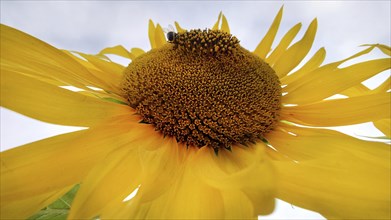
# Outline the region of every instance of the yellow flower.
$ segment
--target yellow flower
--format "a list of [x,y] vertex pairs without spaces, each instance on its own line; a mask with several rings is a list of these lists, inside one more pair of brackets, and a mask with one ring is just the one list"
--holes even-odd
[[[325,128],[329,127],[371,122],[389,138],[390,134],[390,78],[373,91],[360,83],[390,68],[390,57],[357,63],[341,68],[341,64],[368,53],[377,48],[390,56],[390,47],[383,45],[366,45],[364,50],[338,62],[323,64],[326,49],[320,48],[301,68],[296,68],[307,55],[312,45],[317,27],[316,18],[309,26],[303,37],[292,44],[301,27],[300,23],[289,30],[275,48],[271,50],[282,16],[281,8],[266,35],[252,53],[242,48],[235,37],[231,35],[226,18],[221,13],[212,30],[185,31],[176,23],[177,33],[170,32],[170,43],[166,40],[161,27],[150,21],[149,34],[152,50],[147,52],[135,47],[129,51],[120,46],[104,49],[97,56],[57,49],[33,37],[5,25],[1,25],[1,106],[42,121],[56,124],[87,127],[87,129],[53,137],[1,152],[1,219],[26,218],[53,202],[75,185],[80,183],[80,188],[73,202],[68,219],[91,219],[98,216],[102,219],[188,219],[256,219],[257,215],[268,214],[273,211],[275,198],[279,198],[295,205],[318,212],[327,218],[350,219],[390,219],[390,147],[387,143],[359,139]],[[123,56],[133,61],[126,67],[109,60],[108,54]],[[136,190],[137,194],[131,199],[126,198]],[[69,85],[79,90],[64,89]],[[329,98],[337,94],[345,98]]]

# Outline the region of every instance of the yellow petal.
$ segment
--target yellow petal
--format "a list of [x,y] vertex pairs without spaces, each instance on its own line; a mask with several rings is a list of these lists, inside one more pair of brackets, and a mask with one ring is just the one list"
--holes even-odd
[[[87,133],[85,130],[71,133],[57,136],[2,152],[1,153],[1,200],[10,202],[27,200],[31,197],[42,195],[48,192],[62,188],[77,183],[86,172],[86,166],[78,166],[79,163],[71,164],[77,161],[73,158],[81,158],[73,154],[76,149],[80,149],[80,146],[70,145],[74,140]],[[71,174],[62,172],[66,170],[75,171]],[[92,151],[90,155],[95,155]]]
[[[144,171],[143,174],[139,191],[139,196],[143,202],[147,202],[152,200],[158,197],[168,189],[175,179],[176,172],[180,172],[177,168],[182,166],[179,151],[184,149],[177,149],[180,147],[173,138],[164,138],[158,143],[145,145],[141,148],[139,153],[140,155],[141,166]],[[164,172],[161,171],[162,167],[164,167]],[[158,185],[156,184],[158,181]]]
[[[74,52],[86,60],[83,60],[79,58],[72,54],[73,58],[78,60],[78,62],[83,64],[84,66],[88,67],[90,73],[96,76],[101,82],[101,84],[105,85],[105,90],[117,94],[121,94],[119,87],[120,83],[122,79],[122,72],[124,71],[125,67],[116,63],[112,62],[108,59],[103,59],[98,56],[100,55],[90,55],[79,52]],[[94,71],[95,68],[99,71]]]
[[391,137],[391,119],[389,118],[385,119],[381,119],[374,122],[373,123],[377,129],[378,129],[387,137]]
[[[158,150],[141,152],[145,154],[140,158],[147,176],[142,181],[136,196],[127,203],[122,204],[125,211],[116,212],[111,218],[126,219],[224,219],[256,219],[257,214],[263,212],[270,212],[269,203],[273,205],[274,191],[274,179],[268,162],[262,159],[260,151],[242,152],[245,150],[238,150],[239,159],[227,152],[220,152],[218,156],[222,160],[216,162],[214,151],[206,147],[200,150],[193,148],[186,149],[183,145],[167,147],[171,144],[164,144]],[[247,179],[251,177],[251,181],[243,181],[243,177]],[[203,162],[210,163],[203,166]],[[216,180],[223,180],[219,184]],[[218,178],[212,175],[219,174]],[[161,188],[163,182],[166,186]],[[160,187],[160,192],[155,190]],[[156,174],[162,177],[156,178]],[[213,170],[208,172],[209,167]],[[212,177],[211,181],[206,179]]]
[[265,138],[274,149],[270,148],[268,150],[276,151],[280,156],[280,160],[299,161],[297,162],[311,160],[327,156],[334,147],[339,147],[342,138],[346,138],[352,142],[345,144],[349,145],[350,144],[361,143],[361,140],[353,138],[332,130],[312,128],[307,128],[299,127],[282,122],[277,125],[275,130],[267,134]]
[[[189,167],[189,162],[191,158],[187,157],[176,168],[176,172],[171,174],[170,177],[171,183],[162,195],[149,202],[145,202],[139,203],[141,195],[143,197],[143,190],[142,192],[143,183],[142,183],[139,191],[134,199],[133,204],[134,208],[130,210],[131,215],[122,216],[123,218],[130,219],[223,219],[224,215],[223,202],[219,190],[209,186],[197,178]],[[188,153],[193,155],[194,149],[191,149]],[[180,159],[174,156],[174,160]],[[158,186],[155,181],[155,187]],[[139,204],[138,207],[134,205]]]
[[102,218],[119,219],[131,219],[144,218],[149,211],[151,203],[155,204],[170,187],[176,179],[177,172],[180,172],[180,164],[183,159],[179,158],[178,149],[186,150],[186,147],[179,148],[176,142],[173,138],[165,138],[154,130],[153,126],[146,126],[149,130],[142,129],[144,134],[140,140],[140,144],[136,145],[138,149],[138,157],[140,162],[142,174],[140,181],[140,187],[136,196],[129,201],[121,203],[115,202],[107,205],[109,206],[102,211]]
[[0,65],[1,67],[1,71],[9,71],[18,72],[22,74],[30,76],[54,85],[61,86],[66,86],[71,85],[83,89],[88,90],[87,85],[94,85],[91,83],[87,83],[82,80],[78,80],[70,74],[66,74],[65,71],[58,66],[39,61],[42,64],[36,64],[37,61],[33,61],[35,60],[29,58],[25,58],[25,54],[20,52],[19,59],[15,60],[10,56],[2,56]]
[[225,218],[224,219],[257,219],[257,217],[254,211],[253,203],[252,202],[248,197],[247,195],[240,191],[228,190],[226,190],[222,192],[223,201],[224,205],[224,214]]
[[[40,80],[56,86],[65,86],[69,85],[69,83],[51,78],[49,75],[42,75],[40,71],[39,70],[35,70],[21,66],[18,62],[10,61],[5,59],[1,59],[1,64],[0,62],[1,70],[2,71],[9,71],[18,72],[25,75],[36,78]],[[76,87],[88,89],[88,87],[84,87],[86,86],[81,83],[76,81],[73,83],[79,86]],[[51,68],[49,68],[45,70],[48,71],[56,71]]]
[[227,19],[226,18],[223,14],[222,17],[222,21],[221,30],[225,32],[230,33],[230,30]]
[[35,79],[21,75],[19,73],[7,71],[1,71],[1,105],[12,110],[36,119],[51,123],[76,126],[91,126],[96,124],[111,116],[130,113],[131,109],[127,106],[101,100],[83,95],[45,83]]
[[[101,214],[101,210],[105,208],[110,203],[115,202],[119,204],[134,190],[137,188],[140,182],[141,169],[137,150],[128,147],[127,145],[107,155],[97,166],[95,166],[83,181],[74,201],[73,200],[71,211],[68,217],[70,219],[90,219]],[[140,145],[145,139],[132,142],[129,145]]]
[[266,62],[273,66],[278,58],[284,53],[285,53],[288,47],[291,43],[301,28],[302,24],[300,23],[298,23],[289,30],[283,37],[278,45],[266,59]]
[[65,82],[66,84],[85,89],[87,85],[105,89],[100,80],[90,73],[81,65],[63,52],[31,36],[10,27],[3,25],[1,25],[1,52],[1,70],[5,69],[3,63],[6,62],[13,65],[7,67],[7,69],[12,69],[13,71],[26,72],[25,74],[31,74],[31,76],[41,79],[49,78],[61,82]]
[[140,147],[140,160],[142,164],[143,175],[139,189],[136,195],[130,202],[128,207],[125,208],[128,210],[115,216],[116,218],[131,219],[182,219],[186,218],[197,219],[220,219],[223,217],[222,202],[218,190],[205,184],[197,178],[192,171],[189,164],[196,149],[192,148],[186,149],[186,146],[178,145],[170,138],[172,140],[165,140],[158,149],[145,151]]
[[96,163],[100,161],[110,152],[129,143],[133,140],[138,139],[145,129],[140,128],[141,124],[128,122],[111,125],[106,123],[94,128],[90,129],[57,136],[29,144],[3,152],[1,152],[1,182],[1,199],[9,201],[21,200],[33,196],[38,195],[67,186],[79,183],[82,179]]
[[[160,145],[165,143],[162,136],[154,130],[153,126],[136,123],[128,128],[129,133],[124,133],[125,136],[119,136],[118,134],[112,137],[121,139],[121,144],[117,145],[119,148],[109,154],[93,168],[82,182],[81,187],[72,205],[71,213],[69,215],[70,219],[88,219],[93,217],[99,215],[103,218],[108,212],[114,214],[108,209],[121,206],[125,198],[136,188],[141,184],[144,174],[150,179],[148,169],[144,169],[141,165],[141,156],[143,151],[158,148],[166,151],[171,149],[162,149]],[[129,124],[129,119],[124,118],[113,124]],[[145,162],[148,163],[158,163],[157,159]],[[167,161],[170,157],[160,158]],[[159,174],[155,174],[153,178],[159,176]],[[113,218],[113,214],[107,217]],[[161,175],[170,174],[166,172]],[[162,164],[157,164],[158,167]]]
[[[263,146],[258,145],[251,149],[244,149],[237,147],[233,148],[232,152],[226,151],[221,151],[218,156],[215,155],[212,149],[205,148],[201,148],[194,160],[194,164],[198,164],[193,166],[194,171],[199,177],[203,181],[213,187],[223,190],[239,190],[245,193],[245,194],[253,204],[254,216],[261,214],[267,214],[273,211],[274,207],[275,179],[273,169],[269,162],[266,158],[263,151]],[[252,181],[242,181],[246,179],[247,179]]]
[[[318,212],[330,219],[390,219],[390,213],[390,148],[387,144],[360,140],[337,132],[317,129],[293,128],[288,130],[295,134],[286,140],[279,142],[283,144],[272,143],[283,136],[267,138],[277,150],[290,148],[289,156],[294,156],[295,150],[300,155],[307,154],[307,160],[291,157],[297,161],[274,161],[278,174],[278,197],[292,204]],[[288,153],[284,150],[280,153]]]
[[160,198],[157,202],[153,202],[146,216],[147,219],[155,219],[159,218],[166,219],[221,219],[224,217],[223,208],[223,203],[219,191],[198,180],[190,170],[184,170],[182,176],[178,177],[168,192]]
[[118,64],[107,60],[102,59],[97,56],[86,54],[79,52],[76,53],[87,60],[97,68],[103,72],[104,72],[108,75],[105,77],[101,77],[104,82],[110,81],[110,79],[108,79],[108,76],[115,77],[115,80],[113,84],[121,79],[122,75],[122,73],[124,70],[124,66]]
[[273,66],[273,68],[278,76],[281,78],[285,76],[301,62],[311,49],[316,34],[317,28],[317,21],[315,18],[311,23],[307,30],[302,39],[290,47],[288,49],[276,62]]
[[128,213],[126,212],[128,211],[127,208],[128,204],[132,202],[132,200],[126,200],[125,202],[119,203],[115,201],[108,203],[104,209],[100,210],[100,219],[112,219],[112,220],[116,219],[120,220],[122,219],[126,219]]
[[133,54],[135,58],[145,53],[145,51],[140,48],[132,48],[131,50],[132,56]]
[[67,192],[72,187],[66,187],[63,189],[57,190],[39,195],[31,197],[26,199],[14,201],[11,202],[2,200],[0,214],[0,219],[26,219],[34,214],[43,208],[46,207],[56,200],[61,196]]
[[391,77],[388,77],[386,80],[377,87],[375,89],[371,90],[367,87],[362,84],[361,83],[341,92],[342,95],[345,95],[351,97],[361,95],[371,94],[380,93],[384,93],[390,90],[391,82]]
[[390,110],[391,106],[390,105],[391,97],[390,93],[381,93],[379,94],[375,94],[352,97],[353,98],[326,100],[321,102],[311,104],[288,107],[284,107],[281,113],[282,117],[288,121],[306,125],[319,126],[338,126],[369,122],[379,120],[385,118],[389,118],[391,114]]
[[298,70],[295,72],[289,75],[282,78],[281,80],[282,84],[288,85],[292,82],[299,78],[304,76],[307,72],[310,72],[319,67],[323,62],[325,58],[326,54],[326,50],[323,48],[322,48],[318,50],[311,59]]
[[386,92],[390,90],[391,88],[391,77],[388,77],[387,80],[386,80],[376,88],[372,91],[375,93],[378,92]]
[[363,62],[345,68],[332,70],[331,71],[314,73],[307,77],[302,78],[295,83],[295,86],[289,85],[283,90],[289,93],[284,98],[285,103],[296,103],[300,104],[305,103],[309,103],[322,100],[336,94],[362,82],[371,77],[385,70],[390,69],[391,63],[391,59],[385,57],[384,59],[380,59]]
[[391,47],[386,45],[381,44],[377,44],[379,45],[375,45],[385,54],[391,56]]
[[370,94],[371,92],[371,90],[362,84],[360,83],[341,92],[338,94],[344,95],[350,97],[352,97],[360,95]]
[[102,55],[108,54],[112,54],[120,56],[126,58],[131,59],[132,57],[131,53],[121,45],[117,45],[117,46],[105,48],[98,53]]
[[259,56],[260,58],[265,59],[267,54],[270,52],[271,48],[278,30],[281,20],[283,12],[283,7],[281,7],[273,22],[268,31],[262,40],[258,45],[254,51],[253,53]]
[[167,219],[173,219],[177,218],[182,219],[186,218],[195,219],[222,219],[223,215],[221,196],[217,190],[199,181],[193,174],[186,170],[181,182],[176,183],[182,185],[177,185],[170,196],[173,200],[169,207],[167,214],[166,212]]
[[184,32],[187,30],[185,29],[184,29],[180,26],[178,22],[176,22],[174,23],[176,28],[177,32]]
[[156,25],[155,34],[155,41],[156,47],[160,47],[164,45],[167,42],[162,28],[159,24]]
[[[289,93],[283,97],[289,96],[287,97],[292,96],[292,94],[288,94],[290,93],[294,90],[302,86],[303,86],[303,84],[315,82],[315,79],[322,77],[321,81],[325,76],[326,78],[329,73],[330,73],[336,70],[337,70],[338,66],[348,61],[361,56],[367,54],[372,51],[375,47],[371,46],[345,59],[335,62],[327,64],[319,68],[312,70],[314,71],[302,72],[300,75],[302,76],[294,76],[292,73],[292,77],[288,85],[282,89],[284,93]],[[303,101],[303,103],[296,103],[299,104],[312,103],[310,102],[312,101]],[[354,86],[360,85],[356,83]],[[306,94],[306,98],[307,96],[309,94]],[[300,97],[295,97],[296,99]],[[316,100],[319,101],[321,100]]]
[[155,39],[156,41],[155,34],[155,26],[152,20],[149,20],[148,30],[148,34],[151,46],[152,50],[153,49],[157,47],[156,44]]
[[218,16],[218,19],[212,28],[212,30],[219,30],[219,26],[221,19],[222,16],[222,12],[220,12]]
[[383,44],[366,44],[361,46],[366,46],[375,47],[379,49],[385,54],[389,56],[391,56],[391,47]]

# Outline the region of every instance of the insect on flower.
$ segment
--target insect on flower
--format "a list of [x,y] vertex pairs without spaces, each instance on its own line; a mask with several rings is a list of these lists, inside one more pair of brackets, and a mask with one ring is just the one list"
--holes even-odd
[[174,29],[172,25],[169,25],[168,28],[164,28],[163,32],[164,31],[166,33],[167,41],[171,43],[175,40],[176,37],[177,39],[177,34]]

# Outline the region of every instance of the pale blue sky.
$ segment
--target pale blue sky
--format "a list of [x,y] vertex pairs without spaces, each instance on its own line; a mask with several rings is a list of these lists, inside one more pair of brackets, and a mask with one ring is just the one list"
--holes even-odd
[[[277,40],[291,27],[300,21],[304,24],[300,36],[313,18],[318,17],[318,33],[311,54],[321,47],[326,47],[327,53],[326,63],[344,58],[360,50],[359,45],[369,43],[381,43],[390,45],[390,1],[239,1],[219,1],[215,2],[207,1],[149,1],[145,2],[137,1],[5,1],[1,0],[1,23],[14,27],[39,38],[59,48],[80,51],[88,53],[98,53],[102,48],[121,44],[127,48],[138,47],[148,50],[150,48],[147,36],[147,25],[150,18],[159,23],[164,27],[177,21],[186,29],[211,27],[215,22],[220,11],[225,14],[229,22],[232,34],[236,35],[241,41],[241,45],[250,50],[254,49],[269,27],[280,7],[284,4],[284,14]],[[2,150],[53,135],[69,131],[72,129],[38,122],[3,109],[1,109],[1,146]],[[288,204],[278,203],[277,212],[266,219],[279,219],[283,218],[294,219],[320,219],[319,215],[293,208]],[[375,53],[367,58],[379,57],[381,53]],[[353,133],[361,132],[363,128],[357,128]],[[374,81],[379,84],[379,79]]]

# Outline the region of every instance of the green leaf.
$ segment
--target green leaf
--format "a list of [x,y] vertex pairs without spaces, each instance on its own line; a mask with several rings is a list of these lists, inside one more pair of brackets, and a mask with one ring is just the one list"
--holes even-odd
[[38,212],[32,216],[27,219],[30,220],[49,220],[47,219],[54,220],[66,220],[68,214],[71,207],[72,202],[79,188],[79,185],[75,185],[73,188],[57,200],[48,206],[42,209]]

